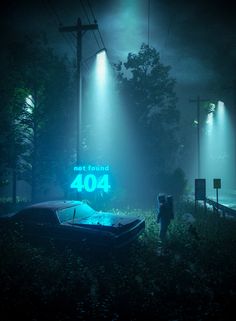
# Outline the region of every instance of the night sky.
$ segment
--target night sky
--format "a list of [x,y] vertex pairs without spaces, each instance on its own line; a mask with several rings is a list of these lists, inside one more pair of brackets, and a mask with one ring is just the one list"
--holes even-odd
[[[28,1],[24,0],[20,1],[7,1],[1,11],[1,38],[4,46],[13,37],[21,37],[28,34],[32,35],[36,32],[43,32],[48,37],[49,45],[62,55],[66,54],[75,63],[76,51],[76,42],[75,35],[69,34],[63,34],[59,32],[59,24],[66,26],[75,25],[79,16],[84,24],[93,23],[95,17],[99,26],[100,33],[87,32],[83,38],[83,61],[95,54],[98,49],[103,47],[100,36],[106,47],[110,61],[115,63],[120,60],[124,61],[129,52],[137,52],[143,42],[148,43],[160,52],[162,62],[172,67],[171,74],[177,81],[176,89],[178,98],[178,107],[181,112],[181,128],[184,136],[191,126],[196,113],[195,104],[190,104],[189,100],[198,96],[204,99],[221,100],[232,105],[235,100],[235,78],[234,74],[236,63],[236,23],[234,5],[229,1],[206,1],[160,0],[156,1],[150,0],[116,0],[112,1],[104,0],[77,1],[73,0],[65,1]],[[189,139],[185,144],[191,144]]]
[[[129,0],[101,1],[89,0],[98,23],[101,34],[111,60],[115,61],[126,58],[128,52],[137,52],[142,42],[148,42],[148,19],[149,21],[149,44],[157,48],[161,55],[162,61],[172,66],[172,72],[178,83],[192,86],[205,85],[221,74],[222,59],[226,67],[235,62],[236,49],[235,44],[236,24],[233,5],[228,1],[199,1],[161,0],[157,1],[149,0]],[[59,21],[64,25],[74,25],[79,16],[83,23],[87,24],[89,20],[92,24],[93,20],[87,1],[55,1],[51,0],[33,1],[7,1],[1,12],[2,35],[8,40],[12,29],[19,34],[28,34],[37,31],[45,32],[52,47],[73,57],[73,37],[70,38],[70,45],[58,30]],[[92,33],[87,33],[84,37],[83,53],[84,59],[99,49]],[[150,4],[150,15],[148,15],[148,4]]]

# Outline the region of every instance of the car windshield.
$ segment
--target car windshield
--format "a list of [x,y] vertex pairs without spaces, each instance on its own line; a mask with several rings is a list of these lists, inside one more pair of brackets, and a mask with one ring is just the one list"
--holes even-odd
[[60,223],[71,221],[74,219],[82,218],[91,216],[95,211],[89,205],[85,204],[80,204],[78,205],[58,210],[57,213]]

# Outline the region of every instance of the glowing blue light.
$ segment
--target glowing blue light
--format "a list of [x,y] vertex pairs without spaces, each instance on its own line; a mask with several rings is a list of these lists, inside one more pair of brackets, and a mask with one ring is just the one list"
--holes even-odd
[[106,80],[107,68],[106,63],[107,65],[107,61],[106,50],[99,52],[96,57],[96,74],[100,85],[104,85],[104,84]]
[[92,215],[83,219],[79,221],[80,223],[85,224],[101,226],[114,226],[114,216],[115,215],[106,213],[106,214],[101,213],[101,214],[96,215]]
[[31,114],[32,114],[34,106],[34,103],[32,95],[28,95],[25,99],[26,107],[26,111]]
[[[114,70],[109,62],[106,52],[98,52],[88,83],[87,91],[85,97],[86,101],[84,105],[84,120],[86,120],[86,127],[85,134],[87,148],[84,151],[84,155],[83,160],[90,163],[101,164],[111,164],[112,168],[112,175],[108,172],[103,171],[98,174],[97,171],[88,170],[89,172],[82,171],[75,174],[83,174],[73,186],[77,189],[76,185],[85,192],[90,191],[88,197],[101,194],[108,190],[110,195],[110,191],[114,190],[115,186],[121,186],[127,180],[131,183],[133,180],[129,174],[135,172],[133,169],[133,164],[142,164],[141,157],[137,157],[137,152],[139,149],[139,144],[134,136],[135,132],[132,127],[133,123],[127,112],[126,104],[120,96],[117,86],[116,75]],[[95,184],[92,177],[85,179],[85,174],[92,174],[96,176],[96,187],[94,191]],[[141,172],[142,165],[136,165],[136,172]],[[109,174],[106,176],[102,175]]]
[[107,171],[111,170],[110,169],[109,165],[101,166],[97,165],[93,165],[87,164],[89,165],[76,166],[74,167],[74,171],[85,172],[91,172],[89,171],[94,172],[94,171],[96,172],[100,171],[102,172]]
[[97,189],[103,190],[106,194],[110,190],[111,186],[109,183],[109,177],[108,173],[98,177],[93,174],[89,174],[85,175],[81,174],[78,174],[70,186],[73,189],[77,189],[78,192],[82,192],[83,190],[87,192],[93,192]]
[[214,115],[216,107],[217,106],[213,103],[210,103],[209,106],[209,113],[207,114],[207,118],[206,123],[208,126],[207,131],[208,133],[212,132],[213,125]]
[[[202,135],[201,139],[202,143],[202,158],[201,162],[202,166],[202,174],[207,180],[207,191],[208,195],[212,195],[212,180],[216,177],[221,177],[223,184],[222,192],[232,189],[234,185],[235,169],[235,156],[234,135],[232,123],[232,119],[229,114],[229,111],[223,101],[218,101],[216,105],[210,106],[210,112],[207,116],[205,131],[202,131]],[[203,136],[203,132],[207,135]]]
[[218,105],[217,107],[218,111],[217,112],[219,117],[222,118],[224,117],[225,113],[225,106],[224,102],[220,101],[218,101]]
[[213,124],[213,113],[209,113],[207,116],[207,118],[206,123],[209,125],[207,126],[212,126]]
[[80,172],[79,173],[75,178],[71,184],[70,187],[73,189],[77,189],[78,192],[82,192],[85,191],[91,193],[91,192],[95,192],[95,190],[101,190],[106,193],[110,192],[111,186],[109,182],[109,176],[108,174],[104,174],[104,171],[108,172],[109,170],[109,166],[100,166],[84,165],[82,166],[78,166],[74,167],[74,171]]
[[215,112],[216,106],[214,103],[210,103],[209,105],[209,109],[210,113]]

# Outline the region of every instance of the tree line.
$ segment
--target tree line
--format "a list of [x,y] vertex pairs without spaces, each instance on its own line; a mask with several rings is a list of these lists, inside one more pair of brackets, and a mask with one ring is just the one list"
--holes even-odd
[[[12,201],[16,204],[17,196],[17,181],[22,180],[28,183],[31,188],[30,202],[35,202],[44,190],[47,195],[47,187],[51,184],[58,185],[64,192],[64,198],[68,197],[69,188],[71,181],[72,168],[75,164],[75,134],[76,130],[75,87],[74,75],[69,67],[69,60],[65,57],[61,57],[39,38],[11,42],[5,49],[0,66],[1,70],[0,85],[1,94],[0,107],[0,126],[1,130],[0,139],[0,186],[12,185]],[[144,165],[143,169],[142,184],[134,177],[135,184],[129,186],[130,178],[125,181],[123,187],[127,184],[130,188],[127,192],[139,198],[140,193],[146,197],[153,195],[159,189],[178,194],[182,193],[186,183],[183,171],[175,167],[179,160],[179,144],[178,131],[179,113],[176,106],[177,102],[175,91],[175,80],[170,77],[170,67],[161,63],[159,54],[156,49],[143,44],[137,54],[129,53],[127,61],[114,64],[119,95],[123,97],[124,107],[130,120],[139,154],[137,157],[142,157]],[[86,129],[82,133],[86,137]]]

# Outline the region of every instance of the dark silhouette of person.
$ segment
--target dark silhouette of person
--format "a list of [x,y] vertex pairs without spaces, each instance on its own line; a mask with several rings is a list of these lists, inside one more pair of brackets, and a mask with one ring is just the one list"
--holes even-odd
[[157,222],[160,223],[160,233],[159,235],[162,242],[163,242],[167,239],[166,238],[168,227],[171,221],[174,217],[173,202],[173,197],[170,195],[169,194],[166,198],[165,194],[159,194],[158,199],[158,209]]

